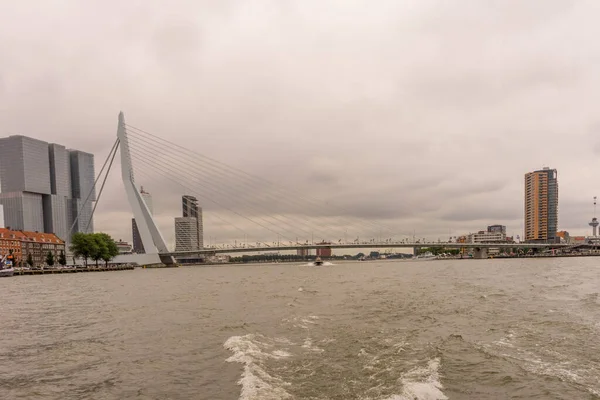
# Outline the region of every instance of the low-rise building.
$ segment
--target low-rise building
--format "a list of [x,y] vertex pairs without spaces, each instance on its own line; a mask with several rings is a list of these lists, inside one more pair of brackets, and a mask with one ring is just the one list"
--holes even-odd
[[[321,247],[316,249],[316,256],[319,257],[331,257],[332,255],[332,249],[329,247]],[[323,242],[325,241],[318,243],[315,244],[320,245],[331,245],[331,243],[329,242]]]
[[49,252],[52,253],[56,262],[61,253],[66,251],[65,246],[65,242],[57,237],[56,234],[25,231],[20,231],[21,235],[21,242],[22,260],[24,264],[31,253],[34,267],[45,264],[46,258]]
[[[507,243],[506,231],[506,227],[501,225],[493,225],[489,226],[487,231],[480,231],[476,233],[470,233],[467,237],[467,243],[480,243],[484,244],[497,243]],[[488,255],[495,255],[500,253],[500,248],[488,248]]]
[[4,257],[12,253],[16,264],[22,259],[22,255],[21,238],[22,234],[18,231],[12,231],[9,229],[4,228],[0,228],[0,257]]
[[305,248],[301,248],[297,249],[297,255],[300,256],[305,257],[309,255],[309,249]]
[[487,243],[506,242],[506,234],[501,232],[494,232],[480,231],[476,233],[470,233],[467,238],[467,243]]
[[568,232],[566,231],[560,231],[556,233],[556,235],[560,240],[561,243],[570,243],[570,236]]

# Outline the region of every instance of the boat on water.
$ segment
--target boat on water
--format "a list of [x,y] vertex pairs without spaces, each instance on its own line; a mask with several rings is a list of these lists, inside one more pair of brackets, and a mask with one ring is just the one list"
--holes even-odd
[[430,252],[426,252],[426,253],[419,255],[413,258],[414,261],[429,261],[438,259],[438,256],[437,256]]
[[12,259],[14,258],[11,253],[11,255],[10,255],[1,260],[0,261],[0,277],[10,277],[14,275],[14,271]]
[[322,261],[320,257],[317,257],[314,262],[315,267],[316,266],[320,266],[323,265],[324,262]]

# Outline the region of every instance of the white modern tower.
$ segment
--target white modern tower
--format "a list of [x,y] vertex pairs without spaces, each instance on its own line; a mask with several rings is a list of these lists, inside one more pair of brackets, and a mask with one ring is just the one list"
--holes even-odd
[[152,214],[142,196],[140,192],[136,187],[134,180],[134,173],[130,156],[128,140],[123,112],[119,112],[117,136],[120,144],[121,168],[123,184],[131,207],[145,251],[147,256],[152,256],[158,262],[162,262],[166,264],[174,263],[174,259],[170,256],[166,257],[159,257],[159,253],[166,253],[168,250],[165,241],[153,219]]

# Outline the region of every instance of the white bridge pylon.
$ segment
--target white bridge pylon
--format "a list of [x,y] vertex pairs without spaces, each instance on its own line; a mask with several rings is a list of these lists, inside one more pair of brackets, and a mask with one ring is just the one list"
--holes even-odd
[[[160,253],[167,253],[169,252],[164,239],[147,206],[135,184],[134,173],[129,150],[129,145],[123,112],[119,112],[117,134],[120,144],[121,170],[123,182],[127,197],[133,213],[143,246],[147,256],[157,256],[153,258],[158,262],[162,262],[168,264],[174,262],[173,258],[168,256],[164,257],[159,256]],[[152,261],[145,261],[146,264]]]

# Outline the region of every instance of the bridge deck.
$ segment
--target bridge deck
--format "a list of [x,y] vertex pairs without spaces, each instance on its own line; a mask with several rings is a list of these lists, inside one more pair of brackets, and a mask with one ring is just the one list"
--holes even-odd
[[201,250],[161,253],[161,255],[181,256],[207,254],[219,254],[249,252],[263,252],[267,251],[272,252],[281,251],[310,250],[322,248],[340,249],[391,248],[416,248],[441,247],[454,249],[469,248],[480,248],[485,249],[494,248],[498,248],[502,249],[507,248],[520,248],[553,249],[573,247],[575,245],[569,244],[526,243],[420,243],[362,243],[360,244],[301,245],[238,247],[210,248],[205,248]]

